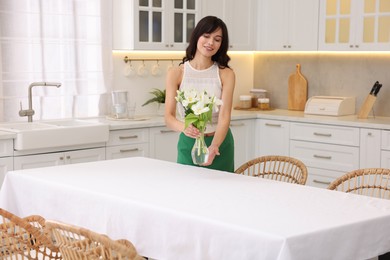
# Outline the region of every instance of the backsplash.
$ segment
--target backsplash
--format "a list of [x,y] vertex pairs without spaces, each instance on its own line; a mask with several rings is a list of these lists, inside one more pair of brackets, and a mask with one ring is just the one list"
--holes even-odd
[[[356,114],[358,112],[375,81],[379,81],[383,86],[374,105],[375,116],[390,116],[390,103],[386,101],[390,99],[390,53],[328,52],[309,52],[305,53],[295,52],[233,52],[229,54],[231,58],[230,64],[236,74],[236,85],[233,102],[233,106],[239,106],[239,95],[248,94],[251,88],[259,88],[266,89],[270,98],[271,106],[275,108],[287,109],[288,76],[295,71],[297,63],[301,64],[301,71],[308,81],[308,96],[322,95],[331,96],[356,96]],[[141,105],[152,96],[148,92],[154,88],[164,89],[167,68],[172,65],[172,61],[159,61],[161,75],[152,75],[152,68],[156,65],[156,61],[144,61],[148,74],[143,76],[137,75],[138,69],[144,62],[135,60],[131,63],[135,71],[135,75],[125,75],[125,69],[128,65],[123,60],[125,56],[135,59],[182,59],[184,52],[120,52],[113,52],[114,73],[112,90],[128,90],[130,102],[136,102],[136,115],[157,115],[157,104],[153,103],[146,106]],[[180,60],[173,60],[175,67],[179,64]]]
[[[275,53],[259,52],[254,54],[254,86],[268,90],[271,101],[271,106],[277,108],[287,109],[288,78],[291,73],[295,72],[296,64],[301,64],[301,71],[308,82],[308,97],[320,95],[331,96],[356,96],[356,113],[358,113],[365,99],[375,82],[379,81],[383,86],[377,97],[374,107],[375,116],[390,116],[390,104],[388,101],[390,98],[390,53],[377,53],[373,52],[369,53],[333,53],[324,53],[320,52],[306,53],[295,53],[281,52]],[[372,111],[368,116],[373,116]]]

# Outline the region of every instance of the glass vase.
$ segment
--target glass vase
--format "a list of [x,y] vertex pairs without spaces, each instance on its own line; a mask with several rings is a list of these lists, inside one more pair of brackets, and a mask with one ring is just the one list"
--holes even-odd
[[207,146],[204,140],[204,135],[202,132],[200,136],[196,138],[194,145],[191,152],[192,159],[194,164],[197,165],[202,165],[208,161],[209,153]]

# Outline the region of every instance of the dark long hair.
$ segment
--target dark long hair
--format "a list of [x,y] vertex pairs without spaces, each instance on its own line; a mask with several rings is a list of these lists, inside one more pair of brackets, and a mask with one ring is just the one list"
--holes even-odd
[[229,45],[229,40],[227,27],[225,23],[220,19],[214,16],[206,16],[200,20],[194,29],[191,35],[190,39],[189,44],[186,50],[186,55],[183,59],[183,64],[185,61],[189,61],[193,59],[197,50],[197,44],[198,40],[203,34],[207,33],[211,33],[220,28],[222,31],[222,40],[221,45],[217,53],[213,55],[211,59],[216,62],[220,68],[230,68],[228,64],[230,58],[227,54],[228,49]]

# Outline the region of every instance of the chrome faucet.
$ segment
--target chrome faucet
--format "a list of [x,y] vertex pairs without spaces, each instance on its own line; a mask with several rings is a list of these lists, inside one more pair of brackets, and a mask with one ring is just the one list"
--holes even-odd
[[33,120],[33,116],[35,113],[35,112],[32,107],[32,88],[35,86],[53,86],[59,88],[61,85],[61,83],[53,82],[34,82],[30,84],[28,91],[28,108],[27,110],[23,110],[22,107],[22,103],[20,103],[20,107],[19,116],[23,117],[26,116],[28,117],[28,122],[32,122]]

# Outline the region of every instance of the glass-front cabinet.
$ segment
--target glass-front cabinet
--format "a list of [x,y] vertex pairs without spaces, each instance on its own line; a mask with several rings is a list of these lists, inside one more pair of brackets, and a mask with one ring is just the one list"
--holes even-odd
[[325,0],[320,2],[321,6],[320,11],[319,50],[353,50],[357,51],[374,50],[390,50],[390,0]]
[[199,0],[115,0],[113,3],[113,24],[114,28],[113,37],[113,49],[119,49],[142,50],[185,50],[190,36],[199,18]]

